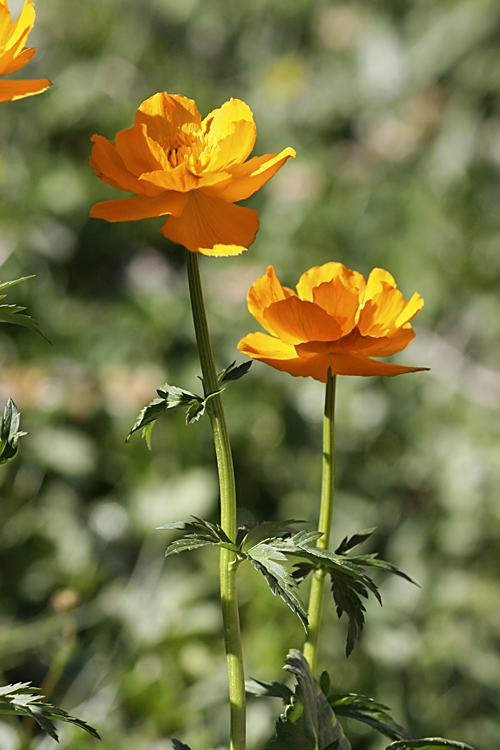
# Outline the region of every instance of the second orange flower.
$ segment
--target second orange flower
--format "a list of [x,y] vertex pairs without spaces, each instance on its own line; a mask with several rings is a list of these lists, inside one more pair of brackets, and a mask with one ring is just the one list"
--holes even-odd
[[160,231],[167,237],[191,251],[211,255],[231,255],[240,253],[253,242],[259,225],[257,212],[234,204],[249,197],[267,182],[295,151],[289,147],[278,154],[269,154],[247,160],[255,144],[256,130],[251,109],[243,101],[232,99],[211,113],[202,121],[194,101],[183,96],[158,93],[143,103],[137,111],[133,128],[118,132],[114,143],[99,135],[92,136],[94,144],[90,164],[101,180],[119,189],[135,193],[135,197],[97,203],[91,210],[91,216],[113,222],[132,220],[158,216],[170,216]]
[[366,282],[362,275],[346,268],[343,264],[331,262],[311,269],[302,275],[297,286],[297,293],[281,285],[272,267],[267,268],[267,274],[256,281],[249,290],[248,299],[249,310],[269,334],[257,333],[247,335],[237,344],[241,352],[295,376],[311,377],[326,383],[329,367],[333,375],[393,375],[428,369],[420,367],[409,367],[378,361],[372,358],[389,356],[404,349],[415,336],[410,321],[423,306],[423,300],[416,292],[408,302],[404,300],[392,276],[386,270],[373,269]]

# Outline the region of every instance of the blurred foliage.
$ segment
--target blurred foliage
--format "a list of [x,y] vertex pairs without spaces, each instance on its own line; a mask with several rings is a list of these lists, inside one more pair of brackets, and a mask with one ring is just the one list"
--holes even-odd
[[[172,411],[155,427],[151,454],[138,435],[124,443],[138,413],[167,381],[197,392],[199,370],[189,309],[183,250],[159,234],[162,219],[111,225],[87,216],[93,202],[119,196],[96,178],[87,163],[94,132],[113,139],[118,129],[130,127],[138,104],[159,90],[194,97],[203,116],[232,96],[248,102],[259,131],[255,153],[273,153],[291,145],[299,153],[247,204],[260,211],[261,231],[249,252],[233,259],[200,259],[218,370],[235,360],[237,340],[257,327],[244,302],[248,287],[271,264],[289,287],[310,267],[333,259],[366,274],[376,265],[390,270],[407,299],[417,290],[427,303],[416,321],[417,338],[397,361],[431,367],[431,372],[386,379],[341,378],[338,385],[337,492],[333,544],[362,528],[377,526],[371,548],[409,574],[422,588],[379,575],[384,608],[368,601],[366,629],[349,661],[343,657],[345,631],[329,601],[319,662],[332,676],[332,691],[364,693],[391,707],[394,717],[415,736],[443,735],[488,750],[499,747],[500,655],[500,499],[500,297],[500,6],[493,0],[310,2],[303,0],[141,0],[87,0],[76,5],[60,0],[38,0],[30,77],[49,77],[55,86],[41,96],[3,104],[0,125],[0,257],[3,281],[35,273],[36,278],[9,291],[9,301],[26,307],[53,345],[17,325],[0,328],[0,404],[12,397],[22,414],[23,440],[16,460],[1,468],[0,545],[0,659],[3,681],[42,684],[58,655],[68,653],[49,700],[97,727],[105,750],[167,750],[172,734],[196,749],[227,743],[226,677],[217,594],[217,552],[207,549],[164,561],[164,551],[173,533],[154,528],[193,515],[217,519],[217,486],[208,420],[187,427],[181,410]],[[290,377],[258,363],[224,394],[234,452],[242,522],[298,518],[314,523],[318,507],[323,387],[318,383]],[[261,680],[279,680],[286,651],[303,646],[302,625],[253,570],[241,571],[241,606],[247,674]],[[254,699],[249,706],[250,750],[263,747],[281,708],[275,699]],[[348,719],[343,726],[355,750],[380,750],[384,739]],[[62,746],[70,750],[95,747],[95,740],[71,726],[61,727]],[[0,721],[0,748],[18,750],[16,717]],[[48,750],[54,741],[35,734],[32,748]],[[67,651],[67,628],[76,635]],[[22,1],[10,0],[14,16]]]

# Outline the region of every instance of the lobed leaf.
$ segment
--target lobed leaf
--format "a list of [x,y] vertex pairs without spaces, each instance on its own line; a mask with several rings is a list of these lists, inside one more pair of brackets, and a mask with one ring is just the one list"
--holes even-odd
[[302,653],[297,650],[291,650],[286,661],[285,669],[295,675],[297,682],[295,693],[291,697],[284,713],[280,716],[276,725],[276,733],[266,750],[350,750],[350,745],[332,709],[328,704],[326,698],[319,688],[306,660]]
[[[300,531],[286,539],[277,539],[268,543],[287,556],[298,556],[308,561],[296,565],[293,575],[296,581],[301,581],[315,568],[320,566],[326,570],[331,580],[331,588],[339,618],[345,613],[348,618],[348,625],[346,643],[346,656],[350,655],[359,636],[363,629],[365,608],[362,599],[367,599],[370,591],[382,605],[378,588],[372,579],[365,571],[365,567],[377,568],[400,576],[411,582],[414,582],[393,564],[378,559],[375,554],[362,556],[348,557],[344,554],[333,553],[316,547],[316,541],[322,535],[317,532]],[[350,538],[345,538],[337,549],[344,550],[352,549],[370,536],[373,531],[370,529],[359,533]]]
[[197,517],[193,517],[195,522],[189,523],[180,521],[163,525],[157,529],[173,529],[187,531],[188,533],[182,538],[174,541],[167,548],[165,555],[167,557],[173,554],[177,554],[184,551],[188,551],[205,546],[214,546],[226,548],[236,553],[240,552],[239,548],[232,542],[224,531],[218,524],[206,521]]
[[387,746],[386,750],[432,750],[435,748],[453,748],[456,750],[475,750],[469,745],[456,741],[448,740],[441,738],[422,738],[424,739],[396,741]]
[[290,702],[294,692],[284,684],[275,681],[269,682],[257,680],[254,678],[245,682],[246,692],[258,697],[274,697],[281,698],[285,703]]
[[79,727],[97,739],[101,739],[96,730],[85,722],[70,715],[61,709],[44,702],[36,689],[29,683],[19,683],[0,687],[0,713],[32,717],[46,733],[58,742],[58,736],[53,721],[63,721]]
[[252,364],[252,359],[237,366],[236,365],[236,361],[234,361],[226,368],[219,373],[217,377],[219,382],[221,383],[238,380],[246,374],[249,370]]
[[251,522],[244,526],[238,529],[237,541],[242,547],[248,549],[257,544],[265,540],[271,540],[276,538],[277,534],[282,535],[289,536],[296,533],[296,529],[291,524],[304,523],[304,521],[293,519],[283,521],[271,522],[267,521],[260,523]]
[[335,551],[336,554],[344,554],[350,550],[363,543],[375,532],[375,528],[371,528],[358,532],[351,537],[345,537]]
[[17,445],[19,438],[26,435],[27,433],[19,430],[20,422],[20,413],[12,399],[9,398],[5,407],[2,419],[0,421],[0,464],[6,463],[13,459],[17,453],[18,448]]
[[[0,307],[0,323],[6,323],[19,325],[34,331],[43,337],[47,341],[49,341],[40,329],[38,322],[31,317],[23,313],[26,307],[15,305],[2,304]],[[24,277],[11,281],[0,283],[0,291],[7,289],[19,283],[35,277],[33,275]],[[0,295],[0,300],[5,298],[6,294]]]
[[305,629],[307,629],[308,621],[306,609],[296,590],[298,586],[293,576],[283,563],[288,560],[285,556],[266,541],[252,547],[247,553],[247,558],[258,571],[262,573],[274,595],[279,595],[288,606],[297,614]]
[[350,693],[351,694],[335,694],[327,695],[328,702],[338,716],[342,716],[362,722],[370,726],[391,739],[396,740],[407,740],[411,739],[407,731],[391,717],[389,708],[383,704],[375,702],[373,699],[367,696]]

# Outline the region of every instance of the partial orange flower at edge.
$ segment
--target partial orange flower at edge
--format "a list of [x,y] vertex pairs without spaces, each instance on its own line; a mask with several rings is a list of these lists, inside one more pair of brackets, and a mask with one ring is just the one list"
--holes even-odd
[[100,202],[92,207],[90,216],[112,222],[134,220],[158,216],[170,216],[160,231],[172,241],[185,246],[188,250],[208,255],[232,255],[241,253],[254,241],[259,225],[257,211],[233,204],[249,197],[264,185],[296,151],[288,147],[278,154],[269,154],[247,160],[254,146],[256,130],[251,110],[243,101],[232,99],[213,111],[202,121],[194,100],[164,92],[155,95],[144,102],[137,111],[133,127],[119,132],[114,142],[95,134],[90,164],[101,180],[119,189],[134,193],[136,197]]
[[405,303],[392,276],[384,269],[374,269],[366,282],[362,275],[348,269],[340,263],[328,263],[320,267],[315,267],[303,274],[297,286],[297,293],[281,285],[272,267],[268,267],[266,275],[257,279],[248,292],[248,309],[270,335],[262,333],[249,334],[239,342],[238,349],[249,356],[295,376],[310,377],[325,383],[329,366],[333,375],[355,375],[359,376],[382,375],[388,376],[429,369],[424,367],[408,367],[379,361],[371,357],[386,357],[404,349],[415,336],[410,321],[423,306],[423,299],[416,293]]
[[[24,66],[34,55],[37,49],[25,47],[26,41],[35,21],[34,3],[30,0],[26,0],[20,15],[13,24],[7,0],[0,0],[0,76],[15,72]],[[41,93],[53,84],[47,79],[39,79],[35,80],[0,80],[0,102],[9,101],[18,99]]]

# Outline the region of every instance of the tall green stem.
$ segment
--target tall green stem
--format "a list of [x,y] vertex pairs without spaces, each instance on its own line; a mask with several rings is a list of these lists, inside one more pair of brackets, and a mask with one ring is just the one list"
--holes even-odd
[[[231,736],[230,750],[245,750],[246,703],[244,674],[236,584],[236,570],[235,555],[227,549],[220,549],[220,590],[228,671],[230,704]],[[214,395],[209,402],[208,413],[210,418],[214,439],[220,486],[221,527],[231,540],[235,541],[237,528],[236,515],[236,491],[232,456],[227,427],[220,395]],[[197,254],[187,251],[187,269],[192,311],[201,367],[206,395],[219,392],[219,388],[206,317]]]
[[[321,502],[318,529],[322,534],[317,543],[317,548],[327,550],[329,546],[333,512],[335,463],[334,458],[334,418],[336,378],[332,375],[329,367],[327,378],[323,430],[323,453]],[[326,571],[322,568],[318,568],[313,574],[308,608],[309,616],[309,625],[304,648],[304,654],[314,675],[316,670],[321,616],[323,603],[325,579]]]

